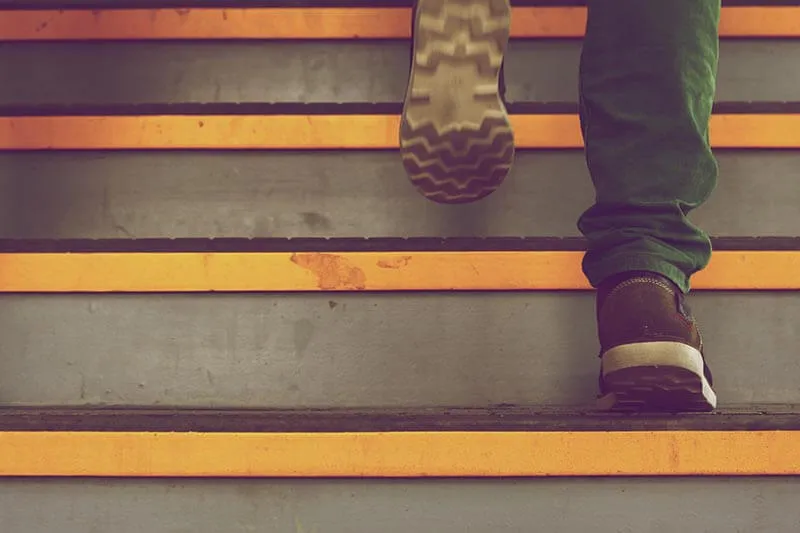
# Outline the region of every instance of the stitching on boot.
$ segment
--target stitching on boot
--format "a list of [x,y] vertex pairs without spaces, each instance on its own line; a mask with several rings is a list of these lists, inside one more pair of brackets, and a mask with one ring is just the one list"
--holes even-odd
[[621,283],[611,290],[606,297],[606,300],[622,289],[638,283],[648,283],[656,285],[668,291],[672,294],[675,294],[672,288],[666,283],[660,280],[648,277],[635,277]]

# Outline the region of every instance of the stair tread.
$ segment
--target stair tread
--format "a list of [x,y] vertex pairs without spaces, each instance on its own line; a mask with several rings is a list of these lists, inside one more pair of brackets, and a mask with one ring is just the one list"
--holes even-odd
[[554,432],[612,431],[800,431],[800,405],[747,405],[723,408],[711,414],[646,414],[630,415],[606,413],[589,408],[502,406],[478,408],[446,408],[284,409],[212,409],[178,408],[64,407],[9,407],[0,409],[0,431],[210,432],[242,433],[255,432],[361,432],[458,431],[481,432],[504,431]]
[[[118,238],[82,239],[78,238],[52,239],[0,238],[0,253],[153,253],[166,252],[177,253],[200,252],[345,252],[422,251],[585,251],[587,241],[581,237],[509,236],[485,237],[347,237],[237,238],[227,237],[205,238]],[[800,251],[800,237],[774,236],[753,237],[741,236],[712,236],[712,243],[716,251]]]

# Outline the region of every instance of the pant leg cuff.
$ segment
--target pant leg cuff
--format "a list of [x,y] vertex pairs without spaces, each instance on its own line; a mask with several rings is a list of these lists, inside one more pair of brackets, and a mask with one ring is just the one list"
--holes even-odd
[[635,256],[625,256],[613,257],[604,264],[599,264],[588,267],[584,264],[584,272],[591,285],[596,289],[605,280],[613,276],[633,271],[647,271],[662,275],[676,284],[681,291],[688,293],[691,287],[689,276],[675,265],[656,257],[639,254]]

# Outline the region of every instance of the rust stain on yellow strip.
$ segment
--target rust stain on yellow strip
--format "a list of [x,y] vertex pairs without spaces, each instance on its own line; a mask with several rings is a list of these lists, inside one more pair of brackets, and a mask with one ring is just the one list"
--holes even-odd
[[[15,41],[93,40],[272,39],[406,39],[410,37],[411,14],[409,8],[360,7],[356,8],[331,7],[327,8],[218,8],[91,10],[9,10],[0,12],[0,40]],[[800,38],[800,7],[794,6],[723,7],[719,36],[724,38],[751,37]],[[513,13],[512,38],[582,38],[585,33],[587,12],[585,7],[515,7]]]
[[[590,288],[581,270],[582,252],[529,251],[525,252],[367,252],[321,253],[66,253],[0,254],[0,292],[285,292],[350,291],[461,291],[586,290]],[[703,290],[800,290],[800,251],[721,251],[715,253],[708,268],[693,278],[693,288]]]
[[317,287],[321,290],[362,290],[366,288],[366,275],[362,269],[354,265],[344,256],[340,254],[320,253],[297,253],[291,255],[291,262],[311,272],[316,278]]
[[736,432],[666,431],[662,432],[469,432],[228,434],[222,433],[104,433],[18,432],[0,433],[0,476],[194,477],[430,477],[585,476],[800,475],[800,432],[778,432],[742,431]]
[[[165,116],[70,116],[48,117],[0,117],[0,150],[91,150],[140,149],[166,150],[183,149],[209,149],[230,150],[253,149],[274,150],[297,149],[398,149],[399,116],[390,115],[207,115],[203,116],[169,115]],[[800,114],[731,114],[713,116],[711,123],[711,141],[715,148],[800,148]],[[547,113],[511,116],[518,148],[527,149],[581,149],[583,145],[578,116]]]

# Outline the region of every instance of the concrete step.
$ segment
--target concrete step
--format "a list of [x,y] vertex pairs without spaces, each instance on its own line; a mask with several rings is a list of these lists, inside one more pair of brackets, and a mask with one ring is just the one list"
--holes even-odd
[[[0,410],[0,477],[122,477],[361,478],[462,478],[644,476],[729,476],[800,475],[796,451],[800,445],[800,413],[792,405],[722,411],[706,415],[644,416],[609,415],[600,412],[500,407],[485,409],[406,409],[317,410],[297,409],[277,411],[28,408]],[[612,450],[616,453],[598,455],[596,450]]]
[[0,481],[0,512],[6,533],[35,533],[105,531],[119,533],[192,531],[199,533],[267,531],[309,533],[435,532],[450,533],[469,531],[525,532],[539,529],[556,532],[593,531],[600,533],[636,532],[647,533],[678,533],[682,531],[771,533],[796,531],[800,521],[798,478],[756,478],[632,479],[572,479],[409,481],[345,480],[70,480],[21,479]]
[[[287,531],[548,531],[649,532],[796,531],[800,525],[797,452],[800,417],[798,403],[800,292],[706,292],[693,295],[724,410],[714,415],[643,418],[503,405],[592,405],[599,362],[590,292],[479,293],[117,294],[2,294],[0,305],[0,403],[16,407],[0,409],[0,513],[3,533]],[[171,237],[295,237],[576,236],[575,220],[594,198],[580,152],[522,152],[507,185],[484,203],[443,210],[418,197],[408,185],[397,154],[384,152],[238,153],[206,152],[0,153],[0,239],[59,239]],[[189,104],[278,103],[311,113],[305,104],[346,103],[350,113],[376,102],[395,110],[405,90],[409,58],[408,41],[254,42],[3,43],[0,68],[13,73],[0,88],[0,109],[9,114],[112,111],[138,104],[177,113]],[[797,151],[719,151],[722,174],[718,191],[694,219],[717,237],[797,237]],[[751,102],[749,109],[793,113],[800,98],[797,69],[791,68],[800,46],[794,39],[724,40],[717,103]],[[513,41],[507,61],[508,98],[518,106],[557,102],[571,110],[577,99],[578,40]],[[387,410],[259,411],[252,408],[341,408],[355,406]],[[338,475],[361,477],[400,475],[401,479],[275,479]],[[163,406],[249,408],[242,410],[171,411]],[[12,0],[9,4],[40,7],[51,0]],[[462,475],[459,479],[406,479],[438,475]],[[441,405],[474,407],[470,409],[413,408]],[[98,404],[135,409],[84,409]],[[93,0],[60,0],[64,6]]]
[[[288,407],[392,406],[526,404],[583,405],[594,401],[599,363],[591,292],[536,292],[532,293],[257,294],[43,295],[4,295],[0,300],[0,336],[3,340],[3,356],[0,360],[0,400],[3,404]],[[690,300],[702,326],[721,404],[793,402],[800,400],[796,383],[800,368],[794,347],[800,342],[800,293],[790,292],[700,292]]]
[[[239,153],[213,152],[52,152],[0,153],[0,238],[275,237],[577,236],[576,219],[592,203],[594,193],[582,153],[575,151],[521,152],[505,185],[481,203],[443,208],[424,199],[411,188],[396,152],[261,152]],[[695,212],[691,218],[715,236],[798,236],[800,195],[795,170],[800,163],[800,151],[749,151],[721,151],[718,155],[721,171],[718,187],[707,204]]]
[[772,403],[718,409],[712,413],[648,414],[625,414],[602,411],[594,406],[583,408],[499,405],[487,407],[452,407],[338,408],[236,409],[144,407],[0,407],[0,439],[7,438],[10,432],[106,433],[113,434],[124,433],[285,434],[351,434],[396,433],[398,438],[407,433],[498,433],[521,432],[558,434],[567,439],[574,433],[615,433],[621,439],[628,432],[669,432],[675,435],[688,432],[723,432],[735,437],[744,432],[770,432],[800,432],[800,405]]
[[[194,43],[166,42],[90,43],[9,43],[0,48],[0,70],[17,73],[0,87],[0,106],[58,104],[107,105],[111,104],[293,102],[402,102],[410,69],[410,41],[388,41],[280,42],[222,42]],[[721,45],[717,100],[721,102],[769,102],[800,101],[800,75],[798,69],[788,68],[800,53],[800,42],[794,40],[762,39],[758,40],[724,40]],[[513,40],[506,61],[507,96],[510,102],[577,102],[578,68],[581,42],[577,40]]]
[[[3,357],[0,361],[0,401],[13,404],[242,406],[483,405],[498,403],[584,404],[592,400],[596,390],[597,354],[591,294],[550,292],[527,294],[442,294],[92,295],[4,295],[0,302]],[[420,198],[408,184],[396,152],[68,152],[0,153],[0,237],[17,238],[519,236],[523,235],[576,236],[576,217],[593,201],[590,181],[580,152],[523,152],[506,187],[482,204],[443,209]],[[0,65],[20,74],[0,89],[0,107],[20,114],[38,106],[104,105],[269,102],[302,104],[400,102],[408,73],[408,41],[244,42],[13,43],[0,47]],[[796,292],[709,293],[694,297],[723,403],[796,402],[794,347],[800,297]],[[794,172],[798,151],[741,151],[720,151],[722,177],[717,195],[695,215],[697,222],[717,236],[797,236],[799,194]],[[718,102],[800,102],[796,80],[787,64],[799,45],[796,40],[724,40]],[[508,58],[509,98],[517,103],[576,102],[578,40],[515,40]]]
[[665,479],[661,478],[457,480],[217,480],[7,479],[0,481],[0,512],[5,533],[81,533],[96,531],[170,533],[189,531],[200,533],[273,531],[307,533],[437,532],[528,532],[536,529],[556,532],[593,531],[599,533],[679,533],[686,530],[707,533],[771,533],[796,531],[800,522],[800,490],[798,478],[722,478]]
[[[501,407],[490,409],[225,411],[66,409],[2,409],[0,418],[0,506],[5,530],[14,533],[102,530],[128,531],[144,527],[153,532],[216,531],[234,526],[237,531],[372,531],[402,523],[402,531],[529,531],[533,522],[554,531],[570,531],[592,523],[592,530],[672,532],[688,527],[701,531],[792,531],[800,521],[796,475],[800,469],[796,457],[800,419],[796,404],[671,417],[636,417],[574,411]],[[201,470],[214,479],[193,479]],[[703,477],[672,477],[692,473]]]

